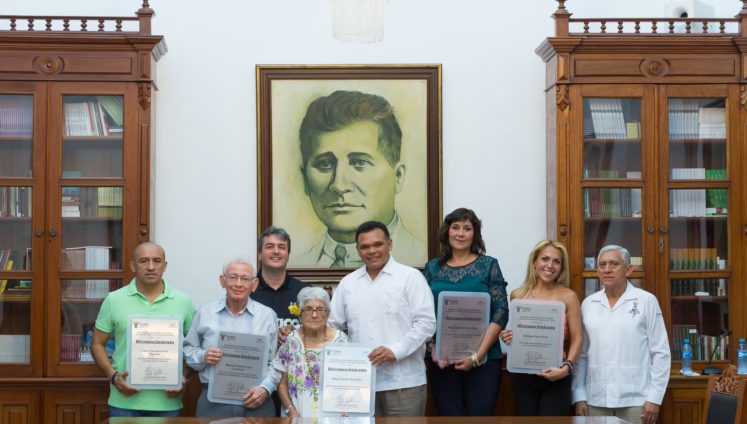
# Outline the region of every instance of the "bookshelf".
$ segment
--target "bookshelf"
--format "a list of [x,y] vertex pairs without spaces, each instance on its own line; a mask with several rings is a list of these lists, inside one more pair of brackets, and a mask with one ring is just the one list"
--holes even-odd
[[[46,422],[99,422],[107,416],[108,381],[93,362],[89,350],[92,327],[104,297],[133,278],[127,263],[136,244],[149,239],[151,104],[152,79],[155,63],[165,51],[163,37],[149,33],[153,11],[146,0],[136,14],[126,17],[5,16],[3,22],[37,22],[37,30],[28,30],[25,25],[0,29],[0,62],[6,64],[0,72],[0,411],[12,411],[11,422],[41,423]],[[97,22],[96,31],[86,30],[86,23]]]
[[[735,18],[698,19],[696,23],[682,18],[576,18],[565,8],[565,1],[560,0],[554,16],[557,31],[535,50],[547,65],[546,89],[548,236],[567,244],[571,262],[571,284],[582,299],[600,289],[594,265],[597,251],[606,244],[620,244],[630,251],[635,267],[631,282],[657,296],[667,325],[673,362],[670,383],[661,413],[662,423],[701,423],[706,377],[687,378],[676,375],[680,368],[681,346],[687,337],[694,348],[694,371],[703,371],[713,351],[713,363],[717,368],[736,361],[736,339],[747,336],[747,284],[744,280],[747,206],[746,172],[747,77],[741,71],[747,64],[747,1],[740,2],[742,10]],[[719,337],[729,330],[732,336]]]

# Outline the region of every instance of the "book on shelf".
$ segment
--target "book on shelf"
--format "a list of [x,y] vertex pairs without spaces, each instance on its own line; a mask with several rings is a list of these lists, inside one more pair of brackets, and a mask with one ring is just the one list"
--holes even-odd
[[[14,269],[14,265],[18,262],[15,260],[16,254],[15,250],[11,249],[0,249],[0,271],[9,271]],[[0,293],[5,292],[8,284],[9,279],[2,279],[0,282]]]
[[[675,189],[670,191],[670,216],[677,217],[706,217],[706,189]],[[703,168],[671,168],[671,180],[701,180],[706,179],[706,170]]]
[[106,270],[110,269],[110,256],[111,246],[84,246],[82,247],[71,247],[62,249],[63,265],[63,269],[101,270]]
[[101,206],[113,207],[122,206],[123,188],[121,187],[98,187],[98,205]]
[[31,194],[32,188],[25,186],[5,186],[0,188],[0,217],[31,217],[32,203],[33,199]]
[[641,131],[640,130],[640,122],[636,121],[632,121],[634,122],[626,122],[625,127],[626,125],[626,137],[630,139],[639,139]]
[[123,192],[123,187],[63,187],[62,206],[62,217],[97,217],[122,218]]
[[116,132],[121,132],[124,120],[124,107],[123,98],[120,96],[97,96],[96,99],[106,112],[111,119],[114,125],[114,128],[110,128],[110,132],[114,132],[114,129],[119,130]]
[[720,261],[716,247],[710,248],[670,248],[670,269],[675,270],[705,270],[720,269]]
[[23,269],[28,271],[33,269],[32,268],[32,248],[26,248],[26,252],[24,258],[24,264]]
[[627,132],[626,124],[622,104],[622,99],[607,98],[603,99],[588,99],[588,104],[594,135],[598,138],[629,138]]
[[78,362],[79,358],[81,343],[81,335],[77,334],[60,334],[60,362]]
[[31,136],[33,132],[33,96],[29,95],[0,95],[0,136]]
[[726,283],[726,279],[721,278],[697,279],[672,279],[670,293],[673,296],[726,296],[727,290]]
[[121,97],[117,96],[95,96],[86,101],[70,102],[65,102],[64,106],[65,136],[104,136],[121,133],[123,121],[123,105]]
[[672,356],[672,360],[681,360],[682,356],[682,346],[685,339],[689,339],[693,350],[693,360],[702,361],[708,361],[712,351],[716,350],[713,355],[713,360],[726,360],[728,355],[728,337],[723,337],[699,334],[695,325],[671,325],[673,347]]
[[698,134],[699,138],[714,138],[719,139],[726,138],[726,121],[725,108],[721,107],[700,107],[698,113],[698,126],[699,124]]
[[72,279],[70,280],[63,280],[60,282],[61,286],[61,296],[63,300],[68,299],[103,299],[110,291],[110,279]]
[[31,345],[30,340],[30,335],[26,334],[0,334],[0,363],[30,363],[30,349]]
[[641,194],[639,189],[613,188],[592,188],[585,189],[583,193],[585,217],[641,217]]
[[685,98],[683,99],[670,99],[669,104],[668,116],[669,124],[669,135],[670,139],[680,139],[697,138],[699,134],[698,116],[700,107],[698,99]]

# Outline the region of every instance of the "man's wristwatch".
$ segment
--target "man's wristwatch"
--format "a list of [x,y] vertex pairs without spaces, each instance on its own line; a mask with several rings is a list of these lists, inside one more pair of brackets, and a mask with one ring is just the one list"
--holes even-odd
[[289,416],[292,408],[293,408],[293,406],[292,404],[286,408],[284,408],[284,411],[287,416]]

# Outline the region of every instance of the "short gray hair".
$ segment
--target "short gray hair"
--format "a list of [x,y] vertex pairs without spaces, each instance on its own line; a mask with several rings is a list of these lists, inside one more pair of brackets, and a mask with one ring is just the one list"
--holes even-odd
[[222,269],[222,275],[226,275],[227,272],[230,265],[237,264],[247,265],[252,269],[251,273],[253,277],[256,276],[256,269],[253,264],[251,260],[245,256],[238,256],[230,259],[225,262]]
[[306,302],[313,300],[318,300],[324,303],[326,311],[330,311],[330,298],[327,292],[323,289],[319,287],[315,286],[309,286],[302,289],[297,296],[297,300],[299,308],[303,309]]
[[601,248],[597,257],[597,264],[599,261],[599,259],[603,253],[610,251],[617,251],[620,255],[623,261],[626,266],[631,264],[631,256],[628,250],[623,247],[616,245],[611,244],[605,246]]

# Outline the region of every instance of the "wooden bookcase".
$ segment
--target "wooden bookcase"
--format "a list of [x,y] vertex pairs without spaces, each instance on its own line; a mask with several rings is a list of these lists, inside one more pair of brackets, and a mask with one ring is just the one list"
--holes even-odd
[[88,353],[89,335],[105,294],[133,278],[128,266],[134,246],[149,239],[151,106],[154,64],[165,51],[164,37],[151,34],[152,11],[146,0],[134,16],[128,17],[0,16],[0,233],[0,421],[17,423],[98,422],[107,416],[108,382]]
[[[736,18],[722,19],[682,18],[573,18],[561,0],[554,15],[555,35],[546,39],[535,51],[546,62],[547,188],[547,230],[550,237],[564,242],[570,251],[572,286],[582,299],[599,288],[594,261],[600,247],[614,242],[629,249],[637,267],[632,281],[657,296],[664,314],[673,357],[672,374],[661,414],[664,423],[701,423],[707,377],[679,377],[682,342],[686,336],[694,345],[694,371],[702,371],[715,347],[714,366],[735,363],[737,338],[747,336],[745,262],[747,196],[745,176],[747,161],[747,71],[747,0]],[[727,330],[733,334],[718,342]]]

